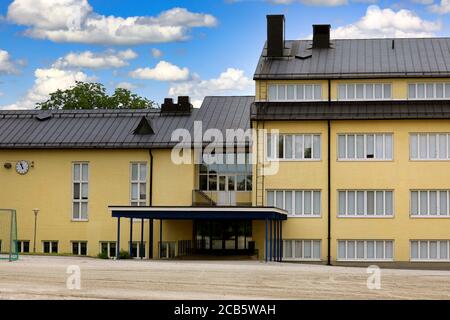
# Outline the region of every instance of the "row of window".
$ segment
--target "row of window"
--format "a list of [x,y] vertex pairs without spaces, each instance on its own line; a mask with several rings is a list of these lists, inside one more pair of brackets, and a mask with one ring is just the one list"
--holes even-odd
[[[337,253],[337,261],[394,261],[394,240],[338,240]],[[417,261],[430,262],[437,261],[450,261],[450,240],[410,240],[410,261]],[[317,261],[321,261],[321,240],[312,240],[290,239],[288,240],[283,240],[283,258],[286,260],[296,260]]]
[[[355,160],[359,161],[366,160],[382,160],[389,161],[393,160],[393,133],[385,133],[355,134],[338,134],[338,160]],[[266,156],[268,160],[321,160],[321,134],[267,134],[266,139]],[[450,160],[450,133],[412,133],[410,136],[410,160]]]
[[[338,85],[337,92],[337,100],[345,101],[352,100],[392,100],[392,84],[388,83],[343,83]],[[322,84],[272,84],[268,86],[268,101],[318,101],[322,100]],[[450,83],[444,83],[440,82],[432,83],[408,83],[408,100],[435,99],[450,99]]]
[[[338,190],[338,217],[394,217],[394,192],[391,190]],[[321,190],[267,190],[267,206],[272,207],[276,207],[287,211],[290,216],[313,216],[317,217],[321,216]],[[410,215],[413,217],[431,217],[435,216],[446,217],[450,217],[450,190],[410,190]]]
[[[89,188],[89,163],[85,162],[75,162],[72,166],[72,220],[77,221],[88,221]],[[130,202],[131,206],[145,206],[147,198],[147,163],[143,162],[144,163],[130,163]]]

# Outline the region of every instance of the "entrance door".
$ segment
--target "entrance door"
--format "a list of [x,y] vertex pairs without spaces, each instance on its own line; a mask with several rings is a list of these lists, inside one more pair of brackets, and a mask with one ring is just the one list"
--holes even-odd
[[236,205],[236,175],[218,175],[218,195],[217,204],[224,206],[232,206]]

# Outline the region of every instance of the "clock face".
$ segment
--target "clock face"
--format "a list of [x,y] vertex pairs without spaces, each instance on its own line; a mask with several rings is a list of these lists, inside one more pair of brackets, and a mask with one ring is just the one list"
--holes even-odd
[[27,173],[29,169],[29,163],[26,161],[25,160],[21,160],[16,163],[16,169],[17,173],[21,174],[23,175]]

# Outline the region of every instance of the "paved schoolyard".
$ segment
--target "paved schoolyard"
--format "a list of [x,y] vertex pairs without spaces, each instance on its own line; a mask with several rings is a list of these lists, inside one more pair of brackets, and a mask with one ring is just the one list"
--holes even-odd
[[[368,275],[365,268],[337,267],[287,263],[272,263],[266,264],[256,261],[146,261],[128,260],[117,261],[70,257],[23,256],[18,262],[0,262],[0,299],[415,299],[450,299],[450,271],[381,269],[381,290],[368,290],[367,285]],[[81,273],[81,290],[68,290],[66,283],[69,274],[65,273],[70,265],[79,266]]]

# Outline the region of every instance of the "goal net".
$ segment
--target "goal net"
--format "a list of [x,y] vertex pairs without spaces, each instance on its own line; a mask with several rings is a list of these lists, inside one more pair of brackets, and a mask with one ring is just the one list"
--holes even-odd
[[19,256],[18,252],[17,233],[17,224],[16,211],[12,209],[0,209],[0,260],[6,260],[13,261],[18,260]]

